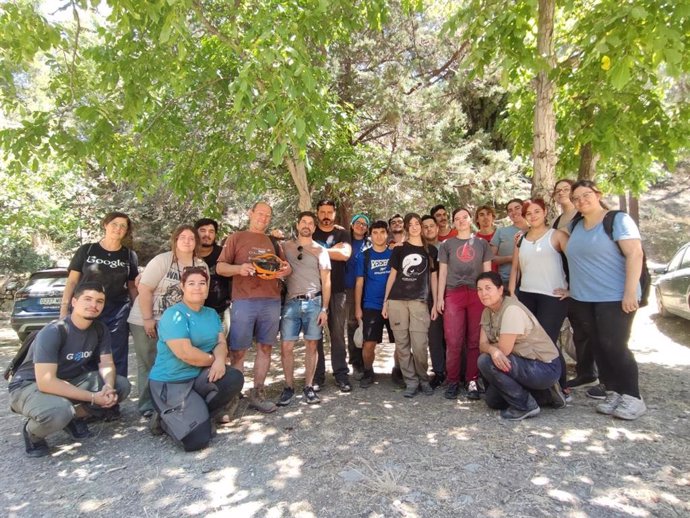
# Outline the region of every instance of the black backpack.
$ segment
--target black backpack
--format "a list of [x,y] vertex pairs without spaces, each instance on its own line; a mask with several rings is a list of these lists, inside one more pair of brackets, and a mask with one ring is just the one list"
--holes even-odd
[[[4,380],[10,380],[24,361],[27,355],[29,350],[40,330],[36,330],[31,332],[22,342],[15,355],[10,362],[3,374]],[[61,347],[64,343],[67,335],[64,323],[64,320],[58,320],[58,329],[60,330],[61,338]]]
[[[640,277],[641,297],[639,305],[641,307],[648,305],[649,296],[651,288],[651,276],[647,264],[646,253],[643,246],[642,268]],[[613,234],[613,228],[615,217],[618,213],[625,213],[625,211],[617,210],[610,210],[604,215],[603,222],[604,231],[611,240],[615,242],[621,255],[624,255],[619,243],[614,241]],[[577,212],[569,224],[569,229],[571,234],[577,223],[581,221],[583,217],[581,213]]]

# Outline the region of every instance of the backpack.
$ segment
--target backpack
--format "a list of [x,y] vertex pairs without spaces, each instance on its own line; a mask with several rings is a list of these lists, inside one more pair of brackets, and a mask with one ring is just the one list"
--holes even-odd
[[[9,381],[13,377],[24,362],[33,343],[41,330],[37,330],[31,332],[24,340],[21,344],[15,355],[8,365],[3,374],[4,379]],[[56,321],[60,333],[61,341],[59,351],[63,347],[67,338],[67,332],[64,318]],[[96,326],[97,335],[99,344],[102,342],[106,327],[102,322],[94,321],[92,325]]]
[[[639,281],[641,290],[641,296],[639,306],[643,307],[647,305],[651,288],[651,276],[647,264],[646,253],[643,246],[642,268]],[[605,233],[611,240],[615,242],[622,257],[624,255],[619,243],[614,240],[613,235],[613,228],[615,217],[618,213],[625,213],[625,211],[617,210],[610,210],[605,215],[603,219],[603,225]],[[582,213],[577,212],[569,224],[569,229],[571,234],[577,223],[583,219]]]
[[[35,340],[36,337],[41,330],[35,330],[28,335],[21,344],[12,360],[11,360],[3,374],[4,379],[9,381],[14,375],[25,359],[31,346]],[[66,330],[64,324],[64,320],[58,320],[58,326],[61,336],[61,347],[67,337]]]

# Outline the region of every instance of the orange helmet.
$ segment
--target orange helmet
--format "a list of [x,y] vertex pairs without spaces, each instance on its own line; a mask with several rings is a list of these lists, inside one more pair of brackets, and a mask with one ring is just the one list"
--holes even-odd
[[252,258],[251,262],[256,272],[256,276],[262,279],[267,280],[276,279],[282,267],[282,262],[278,256],[272,253],[263,253]]

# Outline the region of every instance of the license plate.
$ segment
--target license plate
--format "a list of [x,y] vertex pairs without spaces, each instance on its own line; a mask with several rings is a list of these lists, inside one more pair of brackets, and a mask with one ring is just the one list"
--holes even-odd
[[57,306],[61,304],[62,299],[57,297],[47,297],[45,298],[41,298],[39,299],[39,303],[44,306]]

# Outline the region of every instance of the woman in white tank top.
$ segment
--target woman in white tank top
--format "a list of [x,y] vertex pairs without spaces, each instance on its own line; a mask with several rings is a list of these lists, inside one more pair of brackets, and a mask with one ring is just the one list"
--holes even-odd
[[[509,286],[510,293],[514,295],[532,312],[552,340],[556,344],[561,327],[568,310],[568,288],[561,255],[567,244],[568,236],[564,231],[551,229],[547,226],[545,204],[541,198],[523,202],[523,216],[530,226],[529,230],[519,238],[517,245],[514,249]],[[562,366],[562,381],[561,386],[565,388],[565,365],[561,352]]]

